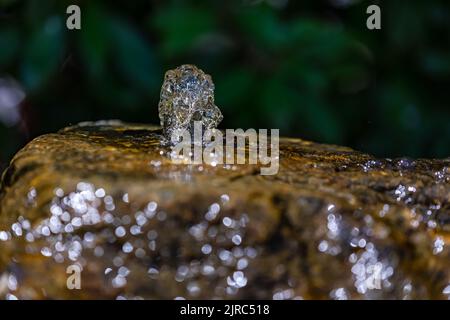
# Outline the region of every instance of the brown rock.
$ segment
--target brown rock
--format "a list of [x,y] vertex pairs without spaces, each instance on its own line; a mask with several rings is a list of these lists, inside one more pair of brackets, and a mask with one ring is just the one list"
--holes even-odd
[[[259,176],[256,165],[218,166],[174,165],[167,156],[168,149],[160,145],[159,128],[150,126],[104,122],[83,124],[35,139],[16,155],[4,174],[0,192],[0,298],[38,299],[89,298],[218,298],[391,299],[448,298],[450,294],[450,160],[379,159],[342,147],[284,138],[280,142],[280,172],[274,176]],[[68,290],[66,268],[73,264],[82,265],[81,290]]]

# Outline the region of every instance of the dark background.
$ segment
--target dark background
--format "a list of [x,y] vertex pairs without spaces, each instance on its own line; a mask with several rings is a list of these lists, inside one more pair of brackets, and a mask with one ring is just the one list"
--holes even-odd
[[[388,1],[326,0],[305,1],[283,0],[152,1],[0,0],[0,169],[5,166],[15,152],[33,137],[82,121],[114,118],[135,122],[158,123],[157,108],[164,71],[185,63],[194,63],[211,75],[216,85],[216,102],[225,115],[221,128],[279,128],[283,136],[294,136],[326,143],[342,144],[379,156],[448,157],[450,153],[450,1]],[[69,31],[66,27],[66,7],[71,4],[79,4],[82,12],[82,31]],[[366,29],[366,8],[372,4],[379,4],[382,14],[382,30]]]

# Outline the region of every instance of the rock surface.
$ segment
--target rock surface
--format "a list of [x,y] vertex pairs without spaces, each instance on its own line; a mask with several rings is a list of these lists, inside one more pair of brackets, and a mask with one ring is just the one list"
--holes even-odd
[[[161,132],[157,127],[106,122],[82,124],[37,138],[17,154],[3,175],[0,191],[0,298],[18,299],[178,298],[347,299],[448,299],[450,294],[450,160],[376,159],[348,148],[283,138],[280,142],[280,172],[274,176],[260,176],[256,165],[222,166],[174,165],[166,155],[168,150],[159,144]],[[66,268],[74,264],[82,266],[80,290],[68,290]]]

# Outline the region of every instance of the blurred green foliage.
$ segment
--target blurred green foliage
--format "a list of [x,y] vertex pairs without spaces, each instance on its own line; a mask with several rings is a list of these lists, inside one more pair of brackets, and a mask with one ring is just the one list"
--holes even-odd
[[[448,157],[450,152],[450,3],[446,1],[376,1],[338,0],[316,1],[273,0],[207,1],[78,1],[0,0],[0,77],[11,77],[23,86],[28,98],[20,106],[23,121],[13,127],[0,122],[0,164],[6,162],[16,150],[33,137],[80,121],[117,118],[127,121],[158,123],[157,107],[164,71],[184,63],[194,63],[212,75],[216,86],[216,101],[223,111],[225,117],[222,127],[233,128],[241,127],[280,128],[281,134],[329,143],[344,144],[379,156]],[[79,4],[82,14],[82,30],[70,31],[65,28],[66,9],[69,4]],[[366,28],[366,7],[371,4],[379,4],[382,12],[382,30],[372,31]]]

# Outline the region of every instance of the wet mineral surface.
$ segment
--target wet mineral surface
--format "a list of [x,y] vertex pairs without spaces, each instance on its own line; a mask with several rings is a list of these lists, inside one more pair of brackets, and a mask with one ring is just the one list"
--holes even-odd
[[[214,298],[227,299],[449,299],[450,292],[450,160],[380,159],[343,147],[285,138],[280,139],[280,169],[277,175],[261,176],[256,165],[179,165],[171,163],[167,148],[160,144],[161,131],[158,127],[123,124],[118,121],[82,124],[36,138],[16,155],[3,175],[0,190],[0,299],[210,299]],[[71,276],[78,272],[80,289],[74,288]]]

